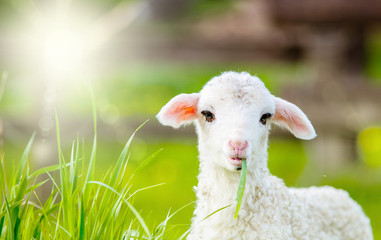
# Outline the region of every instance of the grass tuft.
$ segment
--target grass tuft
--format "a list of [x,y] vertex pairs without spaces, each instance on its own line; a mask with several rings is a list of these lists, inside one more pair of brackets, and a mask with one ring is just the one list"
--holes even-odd
[[[155,152],[139,165],[132,174],[126,174],[130,152],[130,145],[136,133],[145,123],[136,130],[128,140],[115,164],[101,176],[96,178],[94,174],[97,146],[95,133],[91,156],[86,159],[79,137],[73,142],[68,157],[61,150],[59,121],[56,113],[58,158],[59,164],[42,168],[30,173],[28,160],[35,134],[30,139],[22,155],[20,162],[10,175],[4,165],[4,154],[1,160],[0,169],[0,194],[2,198],[2,203],[0,211],[0,239],[69,239],[177,239],[172,230],[177,226],[170,226],[168,222],[176,212],[167,216],[162,222],[154,226],[148,226],[140,211],[133,206],[135,196],[141,191],[163,185],[159,184],[139,189],[131,192],[131,179],[148,165],[162,149]],[[48,182],[52,185],[49,196],[45,199],[41,200],[36,191],[39,187],[46,186]]]

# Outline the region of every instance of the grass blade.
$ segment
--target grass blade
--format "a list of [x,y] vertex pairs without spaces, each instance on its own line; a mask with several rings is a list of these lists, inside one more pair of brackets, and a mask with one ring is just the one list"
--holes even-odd
[[153,188],[160,186],[165,185],[165,183],[161,183],[154,185],[143,188],[141,188],[132,193],[126,200],[127,200],[127,201],[131,198],[137,193],[141,191],[147,190]]
[[4,225],[5,217],[6,216],[2,216],[0,222],[0,239],[2,235],[2,230]]
[[[139,130],[142,127],[150,120],[148,119],[139,126],[134,132],[128,140],[122,152],[119,157],[116,167],[114,172],[118,172],[117,173],[116,175],[115,173],[110,182],[111,184],[109,185],[113,186],[118,177],[123,164],[127,158],[127,156],[128,150],[135,135]],[[155,153],[154,153],[155,155],[157,154]]]
[[80,218],[79,225],[80,223],[79,228],[79,238],[77,239],[82,240],[86,238],[84,238],[85,234],[85,219],[83,203],[83,199],[81,199],[80,204],[81,205],[80,208]]
[[[72,174],[73,174],[72,180],[72,192],[73,194],[76,188],[77,188],[78,176],[79,164],[78,166],[79,156],[79,138],[77,135],[77,142],[76,149],[75,160],[71,162],[71,167],[72,167],[74,168],[74,173],[73,173],[73,169],[71,168],[70,173]],[[75,166],[72,165],[74,164]]]
[[[138,220],[140,224],[149,238],[150,240],[151,236],[151,235],[149,230],[144,220],[139,213],[132,205],[132,204],[127,201],[124,198],[123,201],[128,207],[132,212]],[[95,181],[91,181],[87,183],[97,184],[106,188],[110,190],[116,194],[120,197],[122,195],[113,188],[101,182]]]
[[[97,121],[96,104],[95,97],[90,80],[89,81],[89,90],[91,98],[93,118],[94,135],[92,151],[91,153],[89,165],[86,177],[86,183],[90,181],[92,179],[94,171],[95,161],[96,157],[97,139]],[[87,203],[89,199],[89,189],[87,184],[85,184],[83,192],[84,200],[85,203]]]
[[9,223],[8,230],[9,237],[6,239],[13,240],[14,238],[14,234],[13,227],[14,225],[12,219],[10,207],[8,201],[8,200],[5,193],[4,194],[4,199],[7,212],[7,215]]
[[237,193],[236,199],[237,203],[235,215],[235,219],[237,218],[238,214],[241,204],[244,192],[246,182],[247,168],[247,164],[246,159],[242,159],[242,167],[240,180],[238,188]]
[[25,168],[26,161],[29,155],[30,150],[36,134],[34,132],[28,143],[23,153],[20,164],[19,165],[17,172],[15,176],[15,184],[13,185],[19,184],[20,182],[21,177],[22,173]]
[[[47,172],[53,172],[59,170],[60,170],[61,166],[60,164],[55,164],[57,165],[54,165],[46,167],[41,168],[36,170],[29,176],[30,178],[33,177],[41,175],[41,174],[45,174]],[[67,163],[65,166],[67,167],[72,165],[74,163]]]
[[139,164],[137,168],[135,169],[133,174],[135,174],[139,172],[151,162],[156,156],[158,154],[162,151],[163,151],[163,148],[162,148],[158,150],[152,154],[147,158],[140,164]]

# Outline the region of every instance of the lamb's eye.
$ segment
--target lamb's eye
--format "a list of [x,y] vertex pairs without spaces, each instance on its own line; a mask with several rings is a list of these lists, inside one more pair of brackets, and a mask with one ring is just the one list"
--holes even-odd
[[269,113],[266,113],[262,115],[260,119],[260,123],[264,125],[266,124],[267,120],[268,119],[273,115]]
[[205,110],[200,113],[203,115],[204,115],[207,122],[212,122],[215,118],[214,114],[212,112]]

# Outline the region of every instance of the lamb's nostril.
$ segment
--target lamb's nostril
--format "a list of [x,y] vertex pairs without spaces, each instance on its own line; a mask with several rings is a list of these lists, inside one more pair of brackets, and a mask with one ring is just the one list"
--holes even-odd
[[245,139],[244,141],[238,140],[234,140],[232,141],[233,140],[229,141],[229,144],[232,150],[243,150],[248,147],[248,143]]

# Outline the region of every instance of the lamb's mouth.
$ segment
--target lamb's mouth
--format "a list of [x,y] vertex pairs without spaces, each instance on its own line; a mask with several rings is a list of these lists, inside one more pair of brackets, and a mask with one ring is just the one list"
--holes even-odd
[[246,158],[240,157],[230,157],[229,161],[231,165],[233,165],[234,166],[236,170],[241,170],[242,168],[242,160]]

